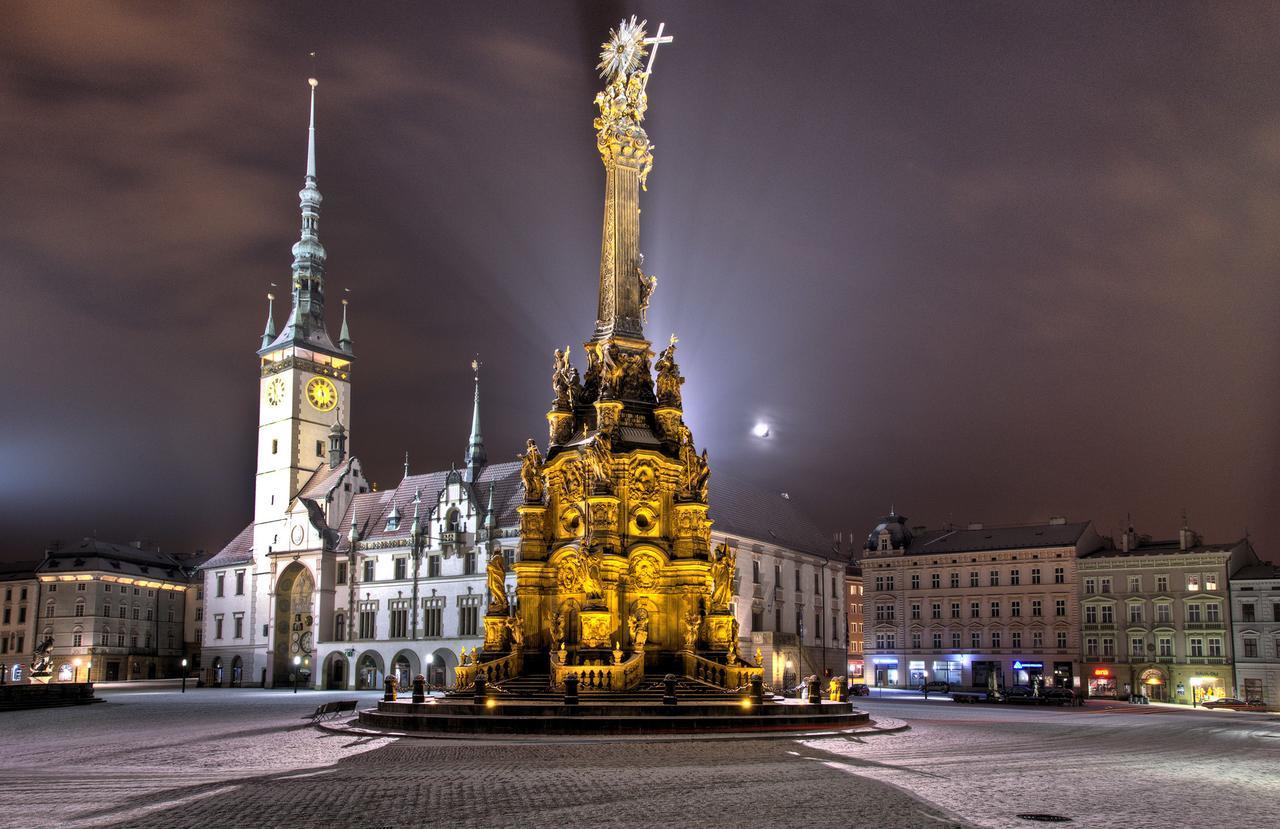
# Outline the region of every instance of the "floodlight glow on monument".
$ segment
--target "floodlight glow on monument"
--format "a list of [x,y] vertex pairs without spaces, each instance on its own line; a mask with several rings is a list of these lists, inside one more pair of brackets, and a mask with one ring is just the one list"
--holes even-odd
[[[507,558],[498,542],[488,550],[483,648],[462,651],[451,696],[434,710],[389,698],[359,716],[365,724],[408,728],[466,730],[534,728],[533,722],[561,716],[547,713],[547,693],[564,693],[564,707],[579,705],[579,694],[605,709],[618,694],[662,695],[650,702],[671,716],[750,718],[793,707],[763,702],[762,668],[740,654],[739,624],[733,611],[737,550],[726,542],[712,548],[708,498],[709,460],[683,419],[683,397],[675,334],[657,354],[643,331],[658,279],[645,271],[639,241],[640,194],[654,165],[653,149],[643,124],[656,49],[673,40],[659,31],[651,38],[634,16],[611,32],[597,67],[606,85],[596,97],[596,145],[606,173],[596,321],[576,367],[573,347],[554,348],[546,456],[532,437],[521,456],[515,601],[507,593]],[[822,714],[849,721],[866,717],[840,701]],[[675,706],[677,683],[700,704]],[[591,718],[571,718],[580,727],[590,726]],[[790,719],[819,715],[792,710]],[[627,715],[645,719],[643,706]],[[598,710],[593,717],[623,716]]]

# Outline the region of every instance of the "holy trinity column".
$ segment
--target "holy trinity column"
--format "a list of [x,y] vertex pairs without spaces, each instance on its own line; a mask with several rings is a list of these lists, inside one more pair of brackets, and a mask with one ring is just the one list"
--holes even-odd
[[[682,386],[674,335],[657,355],[643,330],[657,278],[645,272],[639,241],[639,199],[653,165],[653,149],[643,125],[656,49],[672,40],[661,28],[651,37],[634,17],[621,22],[603,46],[598,67],[606,86],[597,96],[596,143],[605,171],[604,215],[598,286],[598,310],[593,336],[584,344],[585,372],[574,367],[570,347],[555,350],[546,459],[532,439],[522,457],[523,503],[519,506],[521,536],[515,608],[508,608],[505,597],[492,596],[481,663],[521,654],[525,673],[562,670],[567,666],[628,666],[627,683],[646,670],[677,671],[693,657],[738,666],[737,626],[730,611],[736,552],[729,548],[711,549],[707,499],[709,471],[706,451],[699,452],[683,419]],[[500,585],[501,558],[493,558],[493,585]]]

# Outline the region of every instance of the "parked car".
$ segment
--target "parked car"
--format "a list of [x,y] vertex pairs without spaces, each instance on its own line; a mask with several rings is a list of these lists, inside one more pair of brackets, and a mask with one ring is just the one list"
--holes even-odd
[[1264,707],[1259,704],[1244,701],[1238,698],[1230,697],[1225,697],[1219,699],[1201,703],[1201,706],[1207,709],[1214,709],[1223,708],[1235,710],[1262,710]]
[[937,681],[931,681],[922,684],[918,689],[923,693],[948,693],[951,689],[949,682]]
[[1070,705],[1075,704],[1076,696],[1072,689],[1064,687],[1050,687],[1044,689],[1042,693],[1042,698],[1047,704]]
[[870,688],[866,684],[860,683],[856,683],[851,686],[849,692],[851,696],[870,696]]
[[1025,685],[1015,685],[1007,688],[1003,691],[1003,696],[1007,698],[1030,698],[1035,696],[1033,689],[1029,686]]

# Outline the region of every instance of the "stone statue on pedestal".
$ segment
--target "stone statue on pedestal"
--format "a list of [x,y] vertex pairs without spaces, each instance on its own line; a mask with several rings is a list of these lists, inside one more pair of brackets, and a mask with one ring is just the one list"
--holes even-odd
[[504,615],[510,610],[506,592],[506,582],[505,555],[499,546],[495,545],[487,567],[487,587],[489,595],[488,615]]

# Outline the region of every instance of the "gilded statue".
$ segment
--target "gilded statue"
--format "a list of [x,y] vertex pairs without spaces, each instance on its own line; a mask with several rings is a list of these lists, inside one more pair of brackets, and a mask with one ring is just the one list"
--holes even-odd
[[615,398],[621,395],[621,382],[623,375],[623,368],[619,361],[619,349],[615,343],[603,344],[597,348],[599,379],[599,398],[602,400]]
[[608,489],[611,483],[612,457],[612,442],[606,432],[598,432],[591,440],[583,450],[583,461],[587,471],[592,490]]
[[645,26],[648,21],[639,21],[633,16],[629,21],[623,20],[611,33],[610,40],[603,45],[598,68],[602,77],[608,80],[607,87],[596,95],[595,102],[600,114],[593,123],[597,131],[597,146],[606,164],[625,148],[642,163],[639,179],[643,189],[652,165],[652,151],[646,134],[641,125],[647,109],[646,88],[649,72],[641,69],[641,60],[647,53],[646,44],[670,42],[670,38],[646,38]]
[[640,253],[639,258],[639,264],[636,270],[639,287],[639,302],[642,322],[647,322],[647,313],[657,282],[657,275],[646,275],[644,271],[644,254]]
[[685,379],[680,374],[678,365],[675,358],[677,338],[673,333],[669,345],[661,353],[655,365],[655,369],[657,373],[657,396],[658,404],[662,406],[669,406],[678,408],[682,406],[682,396],[681,387]]
[[508,618],[507,623],[511,638],[514,650],[522,650],[524,643],[524,630],[522,618],[518,614]]
[[633,650],[642,652],[647,642],[650,621],[648,612],[645,608],[641,607],[629,616],[628,627],[632,640]]
[[687,650],[693,650],[696,645],[702,622],[701,615],[696,611],[691,610],[686,615],[684,621],[685,628],[684,637],[684,645]]
[[564,635],[565,615],[557,611],[552,614],[552,637],[555,643],[559,644],[564,641]]
[[588,601],[600,601],[604,595],[604,586],[602,574],[603,555],[600,549],[596,547],[587,552],[584,557],[582,577],[582,588]]
[[582,500],[584,496],[584,480],[580,463],[571,462],[561,465],[561,483],[563,496],[566,501],[573,502]]
[[711,606],[713,610],[727,610],[733,598],[733,581],[736,568],[736,550],[723,542],[715,547],[709,574],[711,582]]
[[525,494],[525,503],[539,503],[543,500],[544,492],[544,486],[542,474],[542,458],[536,443],[531,437],[527,442],[526,453],[522,456],[516,456],[522,461],[521,472],[521,479]]
[[556,348],[553,361],[553,387],[556,397],[554,405],[557,409],[570,410],[577,404],[581,395],[581,383],[577,369],[571,365],[569,354],[571,349],[567,346],[562,350]]
[[489,615],[505,614],[509,611],[509,605],[506,592],[506,581],[505,556],[501,548],[496,543],[487,566],[487,587],[489,595]]
[[710,470],[706,449],[699,456],[693,443],[692,434],[688,427],[681,425],[681,434],[680,458],[684,466],[681,494],[703,502],[707,501]]

